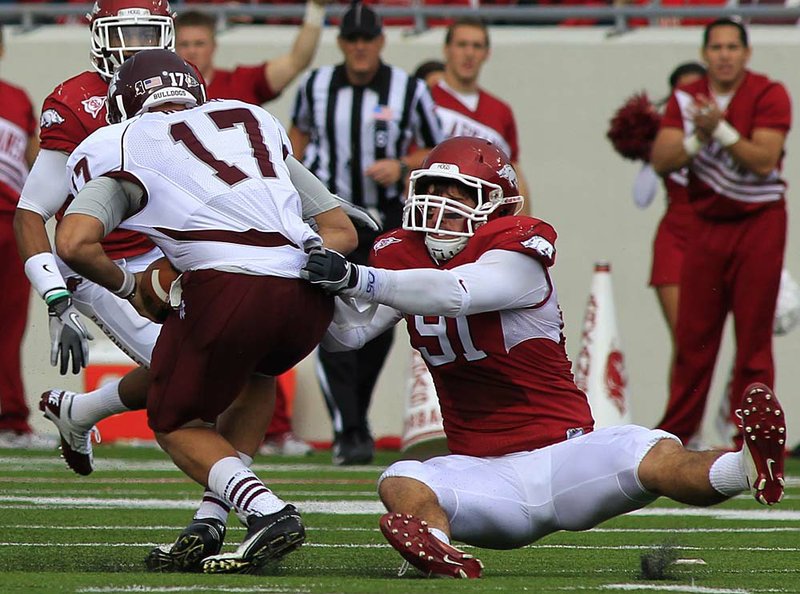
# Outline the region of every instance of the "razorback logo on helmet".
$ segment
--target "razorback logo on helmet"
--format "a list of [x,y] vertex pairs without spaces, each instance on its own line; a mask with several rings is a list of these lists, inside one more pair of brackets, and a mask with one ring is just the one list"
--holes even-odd
[[511,165],[507,163],[502,168],[498,170],[497,174],[502,178],[506,179],[511,183],[517,185],[517,176],[515,171]]
[[525,247],[531,249],[548,259],[552,259],[556,248],[547,240],[541,236],[536,235],[520,243]]
[[374,244],[373,249],[376,254],[380,250],[385,248],[395,243],[400,243],[402,240],[396,237],[386,237],[379,240]]
[[94,118],[96,118],[105,105],[106,100],[106,96],[93,96],[81,102],[84,110]]
[[40,121],[40,128],[48,128],[52,126],[61,124],[65,122],[65,120],[56,110],[51,108],[46,110],[41,114]]

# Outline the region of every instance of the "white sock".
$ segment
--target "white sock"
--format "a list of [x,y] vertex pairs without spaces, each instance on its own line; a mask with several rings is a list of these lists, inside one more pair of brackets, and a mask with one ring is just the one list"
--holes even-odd
[[220,460],[213,465],[209,473],[208,486],[218,497],[222,497],[233,505],[237,512],[248,516],[252,514],[267,515],[279,511],[287,504],[272,493],[256,475],[244,465],[241,459],[237,457],[227,457]]
[[450,540],[448,536],[440,529],[434,528],[429,527],[429,533],[439,540],[446,544],[450,544]]
[[[231,508],[230,502],[223,500],[212,491],[207,488],[203,495],[202,501],[194,516],[194,519],[199,519],[214,518],[224,523],[227,523],[227,518]],[[242,452],[236,451],[240,459],[247,467],[251,466],[254,458]]]
[[731,497],[745,491],[749,490],[750,486],[746,471],[743,451],[725,453],[719,457],[712,465],[709,471],[709,479],[712,487],[718,492],[723,495]]
[[96,390],[83,394],[78,394],[73,397],[70,413],[70,417],[75,423],[89,427],[106,418],[115,414],[129,411],[130,409],[124,405],[120,399],[118,390],[120,379],[105,384]]

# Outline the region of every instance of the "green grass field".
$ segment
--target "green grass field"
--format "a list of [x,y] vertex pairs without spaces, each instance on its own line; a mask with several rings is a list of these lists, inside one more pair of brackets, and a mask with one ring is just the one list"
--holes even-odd
[[[113,446],[97,447],[97,470],[89,477],[79,477],[66,469],[56,453],[0,450],[0,593],[126,593],[130,592],[335,593],[479,592],[484,593],[554,592],[695,592],[699,593],[800,592],[800,461],[790,461],[786,497],[781,505],[769,510],[744,496],[712,509],[694,509],[659,500],[642,512],[612,520],[586,533],[556,533],[524,549],[512,551],[472,550],[485,563],[484,579],[467,581],[423,579],[412,571],[398,578],[401,558],[386,544],[376,526],[382,508],[375,494],[375,479],[396,454],[382,453],[373,467],[333,468],[327,451],[302,459],[259,458],[253,468],[281,497],[296,504],[303,513],[308,530],[306,544],[271,571],[259,576],[207,576],[199,574],[150,574],[144,570],[143,559],[150,547],[171,541],[190,519],[201,490],[179,473],[159,450]],[[675,546],[679,557],[688,561],[674,567],[672,580],[647,582],[638,576],[641,554],[667,542]],[[226,549],[240,542],[244,531],[232,516]]]

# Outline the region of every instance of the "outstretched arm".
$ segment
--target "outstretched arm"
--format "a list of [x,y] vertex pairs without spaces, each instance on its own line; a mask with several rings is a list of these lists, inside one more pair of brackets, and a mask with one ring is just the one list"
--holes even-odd
[[324,20],[325,12],[324,5],[332,0],[308,0],[303,23],[290,52],[269,61],[265,66],[265,76],[270,86],[278,94],[284,89],[305,69],[309,66],[316,52]]

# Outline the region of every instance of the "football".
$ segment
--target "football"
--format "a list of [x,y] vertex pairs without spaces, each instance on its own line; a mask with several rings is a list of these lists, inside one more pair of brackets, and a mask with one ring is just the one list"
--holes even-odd
[[144,272],[140,280],[139,289],[144,306],[153,318],[160,322],[164,322],[172,309],[169,303],[169,296],[171,285],[178,277],[180,273],[174,268],[166,257],[162,257],[151,263]]

